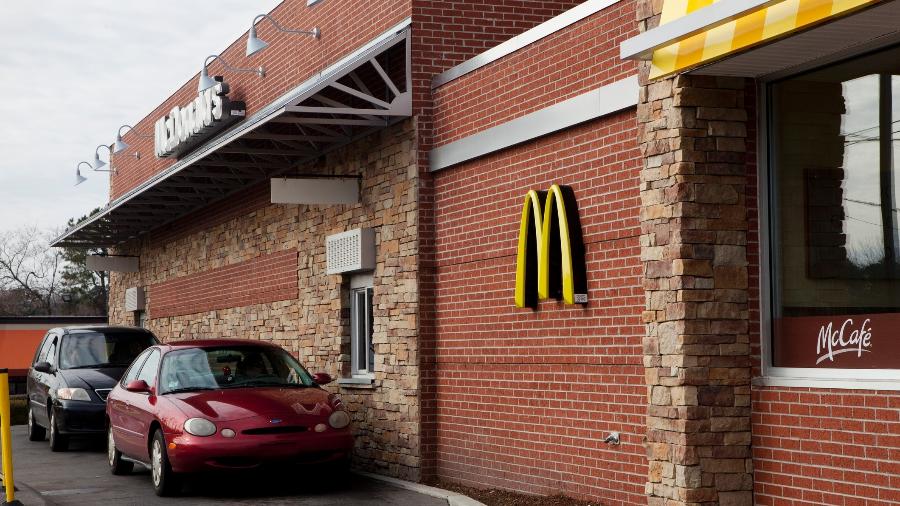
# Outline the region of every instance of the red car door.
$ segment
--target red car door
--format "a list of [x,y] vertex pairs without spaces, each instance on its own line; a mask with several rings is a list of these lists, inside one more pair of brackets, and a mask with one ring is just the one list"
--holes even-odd
[[157,393],[159,388],[158,381],[161,354],[159,350],[154,350],[142,367],[137,379],[145,381],[150,388],[150,392],[145,394],[136,394],[131,410],[132,418],[131,422],[135,428],[135,432],[140,435],[136,443],[138,447],[134,456],[145,462],[149,462],[149,442],[152,435],[149,431],[152,423],[156,418],[156,409],[158,400]]
[[133,392],[123,389],[121,393],[120,406],[118,406],[118,420],[116,426],[121,439],[117,439],[117,446],[122,453],[136,459],[147,462],[148,458],[148,434],[149,424],[148,417],[152,421],[150,397],[155,405],[155,381],[160,360],[160,353],[158,349],[151,348],[146,359],[133,379],[145,381],[151,388],[151,392]]
[[116,445],[119,450],[126,454],[132,453],[127,451],[128,442],[134,439],[129,437],[124,425],[127,423],[127,412],[129,408],[126,398],[132,394],[124,388],[129,382],[135,380],[142,366],[151,350],[149,349],[140,354],[133,362],[120,381],[119,385],[109,396],[107,400],[108,407],[107,410]]

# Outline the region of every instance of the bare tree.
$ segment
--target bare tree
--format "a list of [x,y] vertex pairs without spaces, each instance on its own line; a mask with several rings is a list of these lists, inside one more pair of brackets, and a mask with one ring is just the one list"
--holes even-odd
[[64,262],[62,250],[49,247],[49,235],[40,231],[35,227],[27,227],[0,234],[0,289],[19,293],[22,298],[22,314],[52,314],[58,297],[62,281],[61,275]]

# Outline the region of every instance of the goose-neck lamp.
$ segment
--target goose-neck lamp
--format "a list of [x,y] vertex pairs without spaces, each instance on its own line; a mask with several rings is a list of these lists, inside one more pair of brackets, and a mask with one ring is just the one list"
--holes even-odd
[[80,165],[88,165],[88,167],[91,167],[88,162],[82,161],[81,163],[80,161],[76,167],[75,187],[81,184],[87,180],[87,178],[83,176],[80,171]]
[[234,72],[256,73],[260,77],[265,77],[265,69],[261,66],[255,69],[251,68],[240,68],[231,66],[218,55],[210,55],[205,60],[200,75],[198,83],[198,92],[202,92],[217,85],[219,83],[215,79],[209,76],[208,71],[208,64],[213,60],[219,59],[225,69]]
[[[78,163],[76,167],[75,186],[80,185],[88,179],[81,174],[80,168],[82,165],[86,165],[92,170],[96,172],[104,172],[117,173],[117,169],[111,167],[108,169],[96,168],[91,164],[85,161],[83,161]],[[101,166],[106,165],[104,162]]]
[[153,136],[151,135],[142,134],[136,131],[133,126],[127,125],[122,125],[118,130],[112,153],[117,154],[122,152],[131,146],[122,139],[123,129],[127,129],[132,131],[135,136],[142,138],[149,138]]
[[107,149],[111,156],[113,152],[111,147],[102,143],[95,148],[94,159],[92,163],[90,164],[94,171],[98,171],[108,164],[99,158],[99,149],[103,148]]
[[259,14],[252,21],[248,36],[246,48],[246,56],[251,56],[267,48],[269,44],[257,37],[256,23],[262,19],[267,19],[280,32],[309,35],[318,40],[321,34],[320,30],[316,26],[310,30],[287,29],[283,27],[273,18],[267,14]]

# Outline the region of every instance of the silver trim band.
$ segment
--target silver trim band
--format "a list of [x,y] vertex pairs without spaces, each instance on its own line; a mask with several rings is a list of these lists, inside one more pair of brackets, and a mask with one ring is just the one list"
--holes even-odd
[[621,59],[651,59],[653,51],[733,20],[741,16],[783,1],[784,0],[721,0],[717,2],[624,41],[620,46]]
[[638,76],[631,76],[537,111],[439,147],[432,150],[429,155],[430,171],[435,172],[459,163],[510,147],[551,133],[637,105],[639,94]]
[[553,18],[478,55],[434,77],[432,81],[432,89],[437,88],[447,83],[516,51],[575,23],[622,0],[589,0]]

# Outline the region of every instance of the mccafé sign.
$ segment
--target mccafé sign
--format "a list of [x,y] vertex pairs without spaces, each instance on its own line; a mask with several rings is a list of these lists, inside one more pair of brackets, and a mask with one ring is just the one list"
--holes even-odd
[[227,96],[229,89],[227,84],[221,81],[216,86],[200,92],[198,97],[184,107],[176,107],[155,123],[155,153],[158,158],[178,157],[192,149],[202,142],[245,116],[245,104],[241,101],[230,101]]
[[799,317],[786,317],[775,320],[774,365],[780,367],[865,369],[871,368],[894,369],[900,368],[900,340],[897,333],[900,328],[900,314],[894,313]]
[[569,186],[552,185],[548,191],[529,191],[525,198],[521,216],[518,245],[515,294],[515,303],[517,307],[537,308],[539,301],[553,298],[569,304],[584,304],[588,303],[584,246],[577,204],[572,190]]

